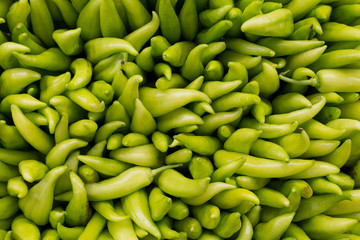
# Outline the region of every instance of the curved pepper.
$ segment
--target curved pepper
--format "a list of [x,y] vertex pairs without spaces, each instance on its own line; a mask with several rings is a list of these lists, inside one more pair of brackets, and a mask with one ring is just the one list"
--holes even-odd
[[72,138],[88,142],[94,139],[94,137],[98,128],[98,125],[92,120],[83,119],[71,124],[69,127],[69,136]]
[[24,150],[29,148],[29,145],[21,135],[15,126],[8,126],[4,120],[0,120],[0,130],[3,134],[0,136],[0,140],[3,146],[4,147],[8,149],[19,150],[23,149]]
[[6,15],[6,20],[10,31],[12,31],[14,28],[18,23],[22,23],[27,27],[28,27],[28,23],[27,18],[29,17],[30,11],[30,6],[28,0],[23,0],[12,4],[11,5]]
[[143,49],[135,59],[136,64],[143,70],[147,72],[152,72],[154,69],[155,64],[154,59],[152,53],[152,47],[150,46]]
[[139,91],[140,100],[142,101],[144,105],[154,117],[157,117],[167,113],[191,102],[198,101],[202,101],[209,102],[211,101],[206,94],[196,90],[188,89],[179,89],[175,88],[173,89],[159,90],[154,88],[146,87],[141,87]]
[[[248,3],[246,7],[241,6],[243,7],[242,19],[244,23],[245,22],[253,17],[264,14],[263,13],[262,11],[261,11],[263,3],[262,1],[252,1]],[[250,38],[251,38],[249,34],[248,33],[244,35]]]
[[260,223],[254,227],[254,239],[276,239],[280,237],[286,230],[291,223],[294,217],[295,213],[287,213],[274,218],[271,220],[267,222],[263,223]]
[[288,93],[280,95],[279,95],[275,97],[272,101],[273,112],[276,113],[285,113],[297,110],[304,108],[310,108],[312,105],[310,101],[305,97],[299,93]]
[[230,189],[222,191],[211,198],[210,202],[222,209],[228,209],[236,207],[241,202],[245,200],[251,201],[257,205],[261,202],[260,201],[258,197],[252,192],[246,189],[240,188],[233,188],[235,189]]
[[222,79],[224,73],[224,69],[222,64],[220,61],[216,60],[212,60],[208,62],[208,63],[205,67],[203,73],[204,76],[207,81],[218,81]]
[[350,194],[344,194],[340,195],[336,194],[324,194],[320,195],[315,195],[308,199],[303,199],[300,203],[299,207],[294,218],[294,222],[303,221],[301,220],[307,219],[322,213],[326,211],[331,208],[331,207],[344,200],[349,200],[352,198]]
[[225,41],[227,48],[240,53],[248,55],[258,55],[268,57],[274,57],[275,55],[275,51],[271,49],[270,48],[255,44],[239,38],[234,38],[232,39],[226,39]]
[[282,148],[282,146],[272,142],[261,139],[256,139],[252,144],[250,150],[250,154],[257,157],[261,157],[266,158],[283,161],[288,162],[290,159],[288,154],[284,148]]
[[69,68],[71,61],[71,59],[67,56],[58,48],[49,48],[49,49],[41,53],[36,55],[34,54],[25,54],[17,52],[14,52],[13,55],[18,61],[21,65],[27,68],[36,68],[45,70],[58,72],[65,71]]
[[357,220],[348,218],[336,218],[324,215],[325,214],[320,214],[314,217],[307,219],[298,225],[305,231],[309,237],[313,239],[318,238],[328,238],[333,236],[339,234],[347,232],[359,222]]
[[313,118],[324,106],[327,100],[323,97],[319,97],[321,98],[309,108],[302,109],[293,111],[289,113],[279,114],[274,114],[266,117],[266,122],[278,124],[289,123],[296,121],[300,124],[301,124]]
[[158,222],[157,223],[157,224],[162,236],[166,239],[174,239],[181,236],[180,235],[177,231],[176,231],[172,229],[172,220],[170,217],[166,216],[163,219]]
[[227,31],[231,29],[233,25],[232,21],[228,20],[221,20],[210,27],[203,30],[199,32],[196,36],[196,40],[198,43],[207,44],[218,41],[225,35]]
[[20,66],[20,65],[17,59],[14,55],[15,52],[20,53],[30,53],[31,49],[24,45],[13,42],[6,42],[0,45],[0,66],[4,69],[16,68]]
[[230,177],[234,175],[240,167],[244,164],[245,160],[244,158],[240,158],[229,162],[216,169],[212,174],[211,177],[211,182],[218,182],[225,181],[225,179]]
[[179,67],[183,66],[185,62],[187,57],[192,49],[196,46],[193,42],[187,41],[183,41],[174,44],[170,46],[165,50],[162,52],[162,56],[163,60],[169,63],[173,66],[175,67]]
[[[160,25],[161,28],[160,18],[157,13],[154,10],[152,13],[152,17],[151,21],[124,37],[124,40],[128,42],[130,44],[138,51],[142,50],[141,49],[145,44],[155,33],[158,29]],[[129,52],[129,54],[134,55],[138,55],[130,52]]]
[[61,238],[59,239],[70,240],[74,240],[78,239],[78,238],[84,230],[85,227],[84,226],[70,227],[63,226],[61,223],[58,223],[56,228],[58,235]]
[[[146,167],[142,167],[138,166],[130,168],[115,177],[104,180],[97,183],[90,183],[85,185],[88,196],[89,201],[95,201],[108,200],[118,198],[127,195],[152,183],[154,176],[165,169],[177,167],[177,165],[168,165],[155,169],[151,169]],[[126,185],[130,186],[124,188]],[[113,189],[110,192],[109,189]]]
[[205,65],[212,60],[219,54],[222,52],[226,49],[226,45],[225,42],[220,41],[218,42],[213,42],[206,44],[209,46],[203,51],[201,59],[202,58],[203,65]]
[[151,216],[154,221],[159,221],[164,218],[164,217],[170,209],[172,205],[172,199],[166,196],[159,188],[155,187],[151,190],[151,191],[149,195],[149,204]]
[[322,25],[323,32],[324,33],[318,36],[319,40],[325,41],[327,42],[348,41],[358,41],[360,38],[360,29],[358,29],[352,26],[349,26],[345,24],[334,22],[327,22]]
[[353,213],[359,211],[359,204],[358,206],[360,199],[360,192],[357,188],[353,190],[343,191],[343,198],[341,198],[345,201],[337,201],[324,212],[324,214],[329,215],[336,215]]
[[287,9],[283,8],[281,9],[275,10],[269,13],[261,15],[256,16],[246,21],[242,24],[241,29],[243,32],[250,33],[262,36],[282,37],[286,37],[290,35],[293,31],[294,27],[291,11]]
[[[232,62],[237,62],[237,64],[233,64],[233,70],[234,70],[241,73],[240,75],[235,75],[237,74],[226,76],[230,73],[229,72],[223,77],[228,81],[231,79],[234,80],[242,80],[244,84],[246,84],[248,75],[244,70],[249,69],[256,67],[261,61],[262,57],[260,56],[254,56],[242,54],[231,50],[227,50],[219,54],[219,59],[223,64],[225,66],[229,66],[229,69],[231,69],[229,65]],[[245,69],[241,66],[241,65],[245,66]]]
[[161,238],[161,234],[160,231],[153,221],[151,217],[147,194],[146,194],[145,190],[141,189],[132,193],[121,198],[121,201],[124,212],[129,215],[132,220],[139,226],[158,238]]
[[210,27],[214,25],[216,23],[222,20],[228,12],[233,6],[231,5],[226,5],[216,8],[207,9],[199,13],[199,22],[205,27]]
[[340,145],[340,141],[334,140],[319,140],[313,139],[315,140],[310,140],[310,144],[306,152],[301,155],[300,157],[304,158],[308,158],[319,157],[324,156],[331,153],[332,152]]
[[155,167],[160,165],[163,160],[160,151],[157,150],[153,144],[145,144],[147,145],[143,145],[127,148],[121,148],[114,150],[110,152],[110,157],[111,157],[120,161],[147,167]]
[[84,184],[83,182],[77,174],[71,171],[70,174],[70,180],[71,182],[73,195],[66,208],[66,216],[65,221],[67,225],[74,226],[85,225],[89,220],[91,215],[91,211],[87,197]]
[[48,223],[48,218],[53,205],[53,198],[55,185],[59,177],[64,174],[67,168],[66,166],[61,166],[52,169],[38,183],[32,187],[30,189],[27,195],[19,200],[19,206],[22,211],[27,218],[31,220],[38,225],[44,225]]
[[291,133],[295,131],[298,125],[298,123],[296,122],[279,124],[267,123],[260,123],[255,120],[256,119],[247,118],[243,118],[240,122],[239,127],[246,128],[252,128],[259,131],[262,131],[259,137],[262,138],[275,138],[283,136]]
[[103,216],[96,212],[92,215],[92,216],[88,223],[86,225],[84,229],[77,239],[82,240],[94,240],[98,239],[98,238],[105,227],[107,222],[107,221]]
[[[220,150],[215,153],[214,157],[215,165],[220,166],[233,159],[244,157],[243,158],[247,159],[242,167],[238,169],[237,173],[248,176],[268,178],[272,178],[276,177],[278,178],[290,176],[303,171],[309,168],[314,164],[314,160],[305,160],[295,159],[291,160],[287,163],[280,161],[272,160],[268,159],[258,158],[248,155],[240,153],[233,152],[229,152],[224,150]],[[269,169],[274,169],[270,172]]]
[[3,99],[4,98],[9,95],[14,94],[20,93],[23,89],[32,83],[41,79],[41,75],[38,73],[29,69],[21,68],[16,68],[14,69],[10,69],[6,70],[1,74],[0,79],[0,95]]
[[286,40],[279,38],[272,38],[268,37],[270,38],[262,38],[258,41],[257,42],[258,44],[266,47],[271,49],[275,51],[275,56],[279,57],[281,56],[292,55],[307,51],[321,46],[325,43],[324,41],[312,40]]
[[[129,219],[125,219],[119,222],[108,221],[107,225],[109,232],[114,239],[119,239],[123,238],[125,239],[134,240],[138,239],[135,233],[135,232],[132,221]],[[126,216],[123,210],[121,205],[121,201],[118,201],[115,205],[115,211],[118,215],[122,216]]]
[[79,139],[67,139],[62,142],[58,144],[53,148],[51,150],[47,155],[46,158],[46,165],[50,166],[49,167],[49,168],[53,168],[62,165],[65,161],[68,154],[72,151],[78,148],[85,147],[88,143]]
[[355,181],[349,175],[342,172],[338,172],[340,173],[330,174],[325,177],[331,182],[339,186],[342,190],[352,190],[354,189]]
[[107,37],[103,37],[105,38],[99,38],[93,39],[89,41],[84,45],[84,49],[88,60],[93,64],[97,63],[103,59],[108,57],[114,54],[124,51],[130,54],[130,55],[137,56],[138,52],[130,43],[125,40],[117,38]]
[[161,116],[157,119],[157,122],[159,131],[163,132],[167,132],[172,129],[178,127],[180,127],[192,124],[203,124],[203,120],[197,115],[191,111],[183,107],[182,107],[175,109],[175,110]]
[[[26,118],[19,107],[15,105],[11,105],[11,110],[14,123],[17,128],[26,141],[30,143],[30,144],[41,152],[45,154],[49,152],[52,149],[53,145],[53,141],[50,137],[49,135],[44,132],[39,128],[33,124],[30,120]],[[33,137],[36,136],[36,138]]]
[[76,55],[82,52],[83,50],[83,42],[81,38],[80,37],[81,32],[81,28],[78,28],[69,30],[63,29],[59,29],[53,32],[52,36],[62,51],[67,55]]
[[66,96],[77,104],[84,109],[91,112],[102,112],[105,108],[105,104],[102,100],[100,103],[99,99],[86,88],[79,88],[81,89],[73,90],[69,90],[65,92]]
[[240,216],[242,215],[238,212],[234,212],[230,213],[226,212],[221,214],[221,218],[219,223],[213,231],[215,233],[219,236],[223,238],[227,238],[231,237],[235,233],[240,230],[241,226],[241,221]]
[[93,168],[98,172],[105,175],[110,176],[116,176],[118,175],[127,169],[131,167],[131,164],[125,163],[111,159],[94,156],[86,155],[81,155],[77,157],[80,161],[88,165]]
[[184,63],[180,69],[181,75],[185,78],[191,81],[202,75],[203,71],[204,71],[204,67],[202,63],[201,58],[203,51],[209,46],[206,44],[199,44],[190,51]]
[[162,191],[176,197],[182,197],[191,198],[196,197],[202,194],[206,189],[210,181],[210,177],[206,177],[199,179],[191,179],[186,177],[177,171],[172,169],[167,169],[159,175],[156,181],[157,184]]

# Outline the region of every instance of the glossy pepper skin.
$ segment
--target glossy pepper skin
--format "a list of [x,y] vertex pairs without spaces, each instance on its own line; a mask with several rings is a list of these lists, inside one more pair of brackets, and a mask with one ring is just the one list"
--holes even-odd
[[[23,198],[19,200],[19,206],[22,211],[27,218],[31,220],[38,225],[44,225],[48,223],[48,218],[53,205],[54,190],[57,179],[63,174],[64,174],[67,168],[66,166],[59,166],[51,170],[45,175],[43,179],[31,188],[29,190],[28,194]],[[43,190],[46,189],[46,191]]]

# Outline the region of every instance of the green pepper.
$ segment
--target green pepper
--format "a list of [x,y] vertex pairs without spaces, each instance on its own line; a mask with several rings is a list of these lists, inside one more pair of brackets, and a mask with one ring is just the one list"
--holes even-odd
[[18,239],[24,238],[29,239],[40,239],[40,231],[38,227],[33,222],[29,220],[23,215],[18,215],[13,221],[11,226],[12,234],[13,237]]
[[97,63],[103,59],[112,55],[113,54],[118,53],[124,51],[130,54],[135,56],[138,55],[138,51],[128,42],[126,40],[109,37],[105,37],[107,38],[97,38],[89,41],[85,43],[84,49],[87,55],[87,59],[93,64]]
[[241,226],[241,220],[240,218],[241,214],[237,212],[231,212],[233,213],[226,212],[221,213],[221,218],[219,223],[213,231],[219,236],[223,238],[227,238],[231,237],[235,233],[240,230]]
[[286,230],[290,224],[295,214],[296,213],[289,213],[276,217],[269,221],[264,223],[260,223],[254,227],[254,239],[276,239],[280,237]]
[[83,42],[81,38],[80,37],[81,32],[81,28],[77,28],[73,30],[71,30],[59,29],[53,32],[52,36],[62,51],[67,55],[77,55],[83,51]]
[[254,34],[262,36],[281,37],[286,37],[290,35],[293,31],[294,27],[291,11],[287,9],[283,8],[281,9],[275,10],[269,13],[261,15],[256,16],[246,21],[242,24],[241,28],[242,32]]
[[152,17],[151,21],[150,21],[141,27],[132,32],[123,38],[127,41],[127,42],[133,46],[137,51],[140,51],[141,49],[149,39],[151,39],[155,33],[158,29],[160,24],[160,18],[157,13],[154,10],[152,13]]
[[96,212],[92,215],[92,216],[88,223],[86,225],[84,229],[77,239],[79,239],[83,240],[84,239],[89,239],[96,240],[101,233],[103,229],[104,229],[107,222],[107,221],[103,216]]
[[150,22],[151,18],[151,17],[144,5],[143,5],[141,1],[137,0],[134,1],[130,0],[125,0],[124,2],[123,0],[123,5],[126,11],[126,15],[128,16],[128,20],[130,28],[133,30],[137,29],[149,22]]
[[240,204],[244,200],[253,202],[257,205],[259,205],[260,201],[258,197],[252,192],[246,189],[240,188],[233,188],[235,189],[230,189],[222,191],[211,198],[210,202],[215,205],[222,209],[230,209],[235,207]]
[[[151,184],[155,175],[164,170],[170,168],[177,167],[177,165],[168,165],[155,169],[151,170],[150,168],[137,166],[128,169],[123,172],[117,176],[109,179],[103,180],[97,183],[90,183],[85,185],[89,200],[92,201],[109,200],[121,197],[129,194]],[[129,187],[124,188],[124,184],[129,185]],[[107,189],[113,189],[110,191]]]
[[160,189],[169,194],[176,197],[184,197],[191,198],[196,197],[204,193],[210,181],[210,177],[206,177],[199,179],[191,179],[186,177],[179,172],[175,170],[171,169],[167,169],[158,176],[156,182]]
[[69,240],[73,240],[78,239],[78,238],[84,230],[85,227],[84,226],[68,227],[65,226],[60,223],[59,222],[56,228],[58,234],[60,238],[60,239]]
[[151,218],[150,210],[148,201],[148,197],[145,190],[141,189],[121,198],[122,206],[125,213],[129,215],[132,220],[139,226],[150,232],[153,235],[158,238],[162,237],[160,231]]
[[[125,219],[119,222],[108,221],[107,223],[107,227],[109,231],[109,232],[114,239],[119,239],[123,238],[131,240],[135,240],[138,239],[135,233],[134,227],[131,219]],[[122,216],[126,216],[122,207],[121,201],[118,201],[115,205],[115,210],[118,215]]]
[[37,184],[30,188],[28,194],[23,198],[19,199],[19,206],[22,211],[27,218],[31,220],[38,225],[44,225],[48,223],[48,217],[53,205],[53,196],[55,185],[58,179],[61,175],[65,173],[67,166],[59,166],[49,171]]
[[56,45],[52,37],[52,34],[54,30],[54,25],[53,20],[46,2],[45,0],[30,0],[30,14],[32,26],[33,31],[35,35],[39,36],[40,39],[49,47]]
[[185,217],[187,218],[177,221],[174,222],[174,229],[179,232],[185,232],[188,237],[192,239],[198,239],[202,233],[202,228],[198,220],[192,217]]
[[1,205],[0,206],[2,214],[0,218],[3,220],[7,219],[13,216],[18,212],[19,208],[18,202],[18,198],[9,196],[5,196],[1,198],[0,197],[0,201]]
[[40,80],[41,76],[40,74],[34,71],[28,69],[22,68],[16,68],[14,69],[10,69],[6,70],[1,74],[0,79],[0,83],[1,87],[0,96],[3,98],[11,94],[15,94],[19,93],[26,87],[32,83],[37,81]]
[[313,217],[309,219],[303,221],[300,225],[310,238],[327,238],[339,234],[347,232],[353,227],[357,224],[357,220],[353,219],[345,218],[335,218],[321,214]]
[[198,19],[197,8],[196,3],[197,5],[199,1],[189,0],[185,0],[183,5],[179,13],[179,19],[181,30],[181,34],[184,39],[188,41],[192,41],[195,37],[198,31]]
[[233,23],[229,20],[221,20],[210,27],[203,30],[199,32],[196,36],[196,40],[198,43],[207,44],[218,41],[225,35],[227,31],[231,29],[233,27]]

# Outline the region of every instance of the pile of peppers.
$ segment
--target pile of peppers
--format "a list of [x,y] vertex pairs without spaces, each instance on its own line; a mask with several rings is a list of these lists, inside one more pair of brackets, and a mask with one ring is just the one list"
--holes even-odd
[[203,240],[254,240],[360,239],[360,0],[0,0],[0,239],[51,240],[61,239],[106,240],[198,239]]

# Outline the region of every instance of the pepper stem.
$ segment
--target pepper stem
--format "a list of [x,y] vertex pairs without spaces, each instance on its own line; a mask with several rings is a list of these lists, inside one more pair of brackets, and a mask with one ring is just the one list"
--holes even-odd
[[163,171],[167,169],[176,168],[181,166],[184,164],[174,164],[172,165],[166,165],[152,170],[152,172],[153,176],[154,176]]
[[311,77],[310,79],[304,80],[296,80],[285,76],[285,74],[288,72],[284,72],[279,74],[279,78],[284,81],[292,84],[303,85],[317,86],[318,86],[318,78],[316,77]]

